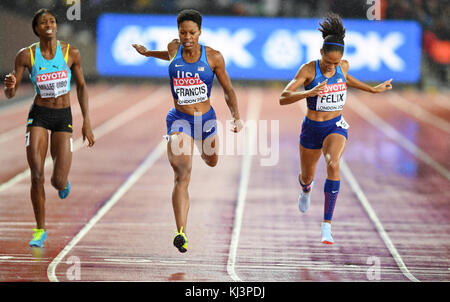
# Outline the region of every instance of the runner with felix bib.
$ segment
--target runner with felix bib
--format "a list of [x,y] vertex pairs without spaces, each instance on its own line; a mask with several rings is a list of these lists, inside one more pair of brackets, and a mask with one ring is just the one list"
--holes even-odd
[[[392,89],[391,80],[382,83],[374,87],[367,85],[348,74],[349,64],[345,59],[343,61],[345,29],[339,16],[335,14],[329,14],[320,25],[324,42],[320,51],[321,59],[307,63],[300,67],[295,77],[285,88],[280,97],[280,105],[287,105],[305,99],[307,104],[307,113],[302,124],[299,146],[301,170],[298,177],[301,188],[301,193],[298,200],[298,204],[300,212],[306,212],[310,204],[310,196],[317,163],[321,155],[324,155],[327,167],[327,176],[324,186],[325,201],[324,206],[324,214],[322,224],[322,243],[329,244],[334,243],[331,231],[331,223],[340,186],[339,162],[344,151],[348,137],[348,126],[341,113],[346,102],[347,92],[347,86],[373,93],[378,93]],[[296,92],[303,84],[305,91]]]

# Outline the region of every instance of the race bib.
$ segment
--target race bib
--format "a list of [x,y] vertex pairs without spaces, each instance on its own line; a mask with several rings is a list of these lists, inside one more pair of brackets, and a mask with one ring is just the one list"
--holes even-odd
[[173,83],[174,91],[178,97],[177,103],[180,105],[188,105],[208,101],[207,91],[208,92],[207,86],[200,78],[196,77],[194,78],[173,78]]
[[347,88],[346,83],[338,83],[326,85],[323,91],[317,98],[316,111],[337,111],[342,110],[345,104],[346,100],[346,96]]
[[52,73],[37,74],[36,79],[37,86],[40,92],[40,96],[43,98],[56,98],[67,93],[68,93],[68,75],[67,71],[63,70],[64,71],[50,72]]
[[349,124],[345,121],[343,117],[341,117],[341,119],[337,122],[336,123],[337,126],[343,128],[343,129],[347,129],[349,128]]

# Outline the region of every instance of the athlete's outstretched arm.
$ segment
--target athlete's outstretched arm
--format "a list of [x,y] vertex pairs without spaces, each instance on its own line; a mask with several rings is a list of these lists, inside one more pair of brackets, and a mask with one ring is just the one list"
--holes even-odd
[[348,74],[347,74],[346,78],[347,84],[350,87],[356,88],[365,91],[373,93],[378,93],[383,92],[387,90],[391,90],[392,88],[391,79],[373,87],[362,82]]
[[222,54],[218,51],[213,50],[212,58],[214,68],[213,70],[217,78],[223,89],[226,103],[230,111],[233,118],[233,127],[232,132],[239,132],[243,126],[240,117],[237,101],[237,97],[228,74],[225,68],[225,62]]
[[341,68],[342,68],[346,76],[346,78],[347,86],[355,88],[364,91],[372,93],[378,93],[383,92],[387,90],[391,90],[392,88],[391,81],[393,80],[391,79],[373,87],[355,78],[348,74],[349,66],[348,62],[346,60],[342,60],[341,64]]
[[88,146],[90,147],[94,145],[95,141],[93,133],[91,128],[89,112],[87,86],[84,77],[81,65],[81,56],[79,50],[72,46],[71,46],[69,51],[70,57],[72,61],[71,70],[75,77],[77,88],[77,96],[80,106],[83,117],[83,122],[82,131],[83,141],[88,138]]
[[136,50],[138,53],[147,57],[153,57],[164,60],[169,60],[169,53],[166,49],[166,51],[159,51],[147,50],[145,46],[137,44],[132,44],[132,45]]
[[28,48],[22,48],[17,54],[15,60],[15,66],[14,71],[6,75],[4,82],[5,82],[4,92],[6,97],[10,98],[14,97],[20,85],[25,69],[27,66],[27,62],[30,62],[29,65],[31,66],[31,59]]
[[305,64],[301,66],[293,80],[290,81],[283,91],[279,99],[280,105],[286,105],[291,104],[300,100],[320,94],[323,90],[326,84],[326,80],[316,86],[312,89],[303,91],[297,91],[305,82],[308,78],[309,79],[314,76],[314,70],[311,70],[311,64]]

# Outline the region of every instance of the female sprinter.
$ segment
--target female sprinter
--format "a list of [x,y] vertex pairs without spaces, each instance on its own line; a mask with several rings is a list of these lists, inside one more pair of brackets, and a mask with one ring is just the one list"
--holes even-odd
[[207,165],[213,167],[218,163],[218,140],[216,134],[217,127],[215,111],[210,103],[210,94],[215,74],[224,91],[225,99],[233,118],[233,127],[232,131],[237,132],[243,129],[239,114],[236,96],[225,67],[224,59],[220,52],[198,43],[201,32],[202,15],[196,10],[182,10],[177,17],[179,39],[174,40],[168,44],[168,51],[149,51],[144,46],[133,44],[136,50],[143,55],[171,61],[169,67],[170,83],[175,106],[169,112],[166,119],[168,139],[168,158],[174,172],[174,186],[172,196],[172,202],[177,229],[173,242],[174,246],[182,253],[187,251],[186,225],[189,206],[188,188],[191,172],[193,143],[202,143],[201,156]]
[[67,198],[71,188],[68,176],[72,159],[72,119],[69,93],[70,89],[71,71],[76,75],[77,94],[84,120],[82,129],[83,141],[87,138],[90,148],[94,143],[94,138],[91,128],[88,107],[88,94],[81,67],[81,58],[78,49],[69,44],[56,39],[57,25],[57,19],[51,11],[44,9],[40,9],[35,14],[32,20],[32,29],[40,41],[26,48],[21,49],[16,56],[14,71],[6,76],[4,92],[8,99],[14,97],[19,87],[26,68],[30,73],[30,78],[35,87],[36,94],[27,119],[26,140],[26,150],[28,163],[31,171],[31,198],[37,225],[33,238],[29,243],[30,246],[42,247],[47,236],[45,224],[44,164],[49,143],[48,132],[50,130],[50,150],[54,165],[51,180],[52,186],[56,188],[61,199]]
[[[319,26],[324,40],[321,52],[321,59],[307,63],[300,67],[294,79],[286,86],[279,99],[281,105],[291,104],[306,98],[307,106],[307,113],[302,125],[299,145],[301,169],[299,176],[299,181],[302,189],[298,202],[300,211],[304,212],[308,209],[310,202],[310,196],[317,163],[323,152],[327,166],[327,178],[324,185],[325,198],[324,211],[324,218],[322,224],[322,243],[330,244],[334,242],[331,232],[331,222],[340,186],[339,161],[344,151],[348,135],[349,126],[342,117],[341,112],[346,101],[346,94],[347,86],[373,93],[378,93],[392,89],[390,80],[373,87],[361,82],[348,74],[349,64],[346,60],[342,60],[344,49],[344,43],[345,29],[339,16],[335,14],[329,14]],[[296,92],[303,84],[305,91]]]

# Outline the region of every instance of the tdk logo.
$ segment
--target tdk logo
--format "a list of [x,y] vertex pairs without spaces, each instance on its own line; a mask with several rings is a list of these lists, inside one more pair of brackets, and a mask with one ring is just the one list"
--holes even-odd
[[[176,28],[172,27],[161,27],[155,26],[144,28],[137,26],[125,26],[118,34],[114,41],[112,51],[114,59],[120,64],[131,65],[139,65],[149,59],[140,55],[130,46],[133,42],[145,45],[152,49],[164,50],[167,49],[168,37],[174,38],[178,37],[178,32]],[[248,43],[255,39],[255,35],[253,31],[249,29],[240,29],[232,32],[228,29],[224,28],[213,30],[206,28],[202,28],[202,34],[200,37],[200,43],[213,47],[221,52],[227,64],[234,64],[241,68],[252,68],[255,64],[256,60],[246,47]],[[156,60],[156,64],[164,66],[169,64],[161,60]]]
[[[378,70],[383,63],[390,69],[394,71],[401,71],[405,69],[405,63],[401,57],[396,52],[398,48],[404,44],[404,35],[400,32],[391,32],[384,36],[376,32],[368,32],[364,34],[354,31],[347,31],[345,41],[346,49],[344,53],[344,58],[350,61],[352,70],[359,69],[367,67],[370,70]],[[318,55],[323,43],[321,35],[315,30],[300,30],[295,32],[283,29],[272,32],[266,41],[263,47],[263,57],[265,62],[271,67],[275,69],[290,69],[301,64],[318,58]],[[347,50],[352,49],[350,53]]]
[[[317,30],[320,19],[282,18],[260,18],[207,16],[204,20],[199,42],[220,51],[225,60],[227,71],[233,79],[254,79],[289,80],[293,78],[300,67],[307,62],[319,59],[323,41],[321,33]],[[416,82],[420,79],[421,45],[422,30],[419,23],[414,21],[384,21],[376,22],[365,20],[342,20],[346,28],[344,58],[350,62],[350,74],[363,81],[380,81],[392,78],[400,82]],[[134,43],[141,44],[152,50],[167,50],[168,43],[179,36],[175,16],[105,14],[99,17],[97,32],[97,69],[101,75],[167,77],[167,61],[141,55],[130,45]]]

